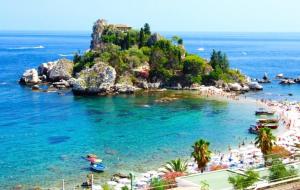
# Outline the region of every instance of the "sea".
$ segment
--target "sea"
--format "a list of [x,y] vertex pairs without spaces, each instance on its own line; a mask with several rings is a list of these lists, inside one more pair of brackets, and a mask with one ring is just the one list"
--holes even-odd
[[[158,168],[167,161],[177,158],[189,158],[191,153],[191,146],[196,140],[203,138],[210,142],[210,146],[213,151],[223,151],[236,146],[244,141],[249,142],[255,138],[247,132],[248,127],[256,121],[254,113],[260,106],[249,102],[239,103],[233,101],[213,100],[202,97],[194,93],[174,91],[103,97],[76,97],[69,91],[61,93],[54,92],[50,93],[33,92],[30,88],[18,85],[18,81],[25,69],[35,68],[42,63],[63,58],[72,59],[74,52],[83,52],[89,48],[90,38],[90,32],[2,32],[0,34],[0,189],[12,189],[19,186],[26,190],[35,187],[50,188],[61,187],[63,179],[67,188],[72,189],[82,183],[90,172],[88,162],[83,159],[89,153],[97,154],[103,161],[108,169],[103,174],[95,174],[96,181],[105,182],[113,173],[136,174]],[[227,54],[231,67],[239,69],[245,74],[253,78],[262,78],[266,72],[273,83],[263,85],[264,91],[249,93],[245,95],[255,99],[263,98],[281,100],[300,101],[300,85],[280,85],[275,76],[280,73],[288,77],[300,77],[300,33],[241,33],[163,32],[169,39],[174,35],[182,36],[186,50],[208,59],[213,49],[222,51]],[[155,100],[168,96],[180,97],[175,101],[164,103],[160,103]]]

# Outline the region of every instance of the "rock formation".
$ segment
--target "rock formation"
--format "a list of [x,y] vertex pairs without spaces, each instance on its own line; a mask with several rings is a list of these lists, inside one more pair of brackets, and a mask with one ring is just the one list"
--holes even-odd
[[100,48],[101,44],[102,44],[101,37],[102,34],[105,28],[106,25],[107,27],[107,22],[105,20],[101,19],[97,20],[94,24],[93,28],[93,32],[91,36],[92,38],[90,47],[91,49],[95,49]]
[[110,93],[112,87],[114,86],[116,78],[116,73],[115,69],[107,64],[102,62],[97,62],[93,67],[89,68],[87,68],[78,73],[76,79],[74,79],[71,83],[73,87],[72,89],[75,94],[86,94],[90,95],[105,94]]
[[73,62],[66,59],[60,59],[62,60],[58,60],[48,72],[48,80],[56,82],[62,80],[67,80],[71,78],[73,73],[73,66],[74,66]]
[[249,82],[248,85],[251,90],[263,90],[263,87],[259,84],[257,83],[259,82]]
[[35,69],[30,69],[25,71],[22,76],[20,80],[20,84],[28,85],[33,86],[31,85],[38,84],[44,82],[53,82],[55,87],[55,85],[58,85],[61,89],[64,85],[64,88],[70,87],[67,81],[68,80],[72,77],[74,65],[72,61],[66,59],[62,59],[57,61],[53,62],[44,63],[39,66],[37,70]]
[[22,76],[20,80],[20,83],[23,84],[30,85],[34,85],[39,83],[42,81],[39,78],[39,77],[38,73],[36,69],[29,69],[25,71]]

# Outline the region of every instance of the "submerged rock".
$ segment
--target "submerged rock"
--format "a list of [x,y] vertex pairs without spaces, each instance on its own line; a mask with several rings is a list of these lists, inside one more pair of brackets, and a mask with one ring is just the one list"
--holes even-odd
[[52,85],[56,88],[60,88],[58,89],[65,88],[69,88],[70,86],[69,82],[64,80],[60,80],[59,82],[54,82]]
[[118,93],[124,93],[128,94],[133,93],[138,90],[139,90],[141,89],[134,86],[126,84],[116,84],[114,87],[114,91]]
[[73,86],[72,89],[75,94],[90,95],[95,95],[105,93],[110,93],[111,89],[114,85],[116,78],[116,73],[115,69],[107,64],[102,62],[98,62],[90,68],[87,68],[78,73],[76,79],[72,79],[71,84]]
[[32,88],[32,90],[40,90],[40,89],[39,85],[33,85]]
[[286,85],[295,84],[296,83],[294,79],[282,79],[280,82],[280,84],[288,84]]
[[69,140],[71,138],[68,136],[51,136],[53,137],[49,137],[48,140],[49,144],[57,144],[65,142]]

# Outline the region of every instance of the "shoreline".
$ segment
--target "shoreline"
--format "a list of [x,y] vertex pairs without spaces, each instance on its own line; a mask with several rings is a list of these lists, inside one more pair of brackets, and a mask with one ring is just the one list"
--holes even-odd
[[[203,98],[211,100],[223,101],[227,101],[237,103],[253,104],[253,103],[265,108],[276,109],[279,105],[279,107],[283,105],[279,103],[275,104],[276,101],[266,101],[256,100],[252,98],[245,95],[237,95],[234,93],[229,92],[225,92],[221,89],[214,87],[202,87],[202,90],[196,90],[192,91],[187,89],[187,92],[191,92],[197,96]],[[230,145],[231,151],[225,150],[227,151],[215,153],[213,156],[214,158],[214,162],[216,163],[218,158],[223,157],[224,160],[229,157],[233,155],[237,158],[239,155],[235,153],[245,152],[245,148],[247,149],[251,149],[256,151],[257,155],[259,155],[260,150],[256,149],[253,144],[249,143],[245,143],[245,145],[239,147],[238,142],[234,145]],[[149,183],[149,179],[163,175],[163,168],[162,167],[152,170],[137,174],[137,179],[139,186],[147,185]],[[116,187],[116,189],[122,189],[120,188],[126,184],[127,186],[129,182],[128,180],[122,180],[118,183],[112,182],[113,181],[108,181],[109,184]],[[194,162],[190,159],[188,159],[189,171],[188,173],[191,174],[199,173],[195,168],[196,166]],[[81,183],[79,184],[75,184],[75,186],[80,188]],[[257,164],[261,164],[261,160],[257,160]],[[99,177],[103,185],[102,177]],[[290,131],[285,131],[284,135],[289,132]],[[161,166],[165,165],[164,162]],[[288,114],[289,117],[292,114]],[[97,182],[97,178],[94,180]],[[300,114],[298,112],[299,116],[300,118]],[[277,109],[276,115],[278,111]],[[278,135],[274,134],[277,136],[280,136]],[[283,134],[279,135],[283,136]],[[212,166],[212,164],[208,166]],[[173,91],[176,92],[177,90]]]
[[[274,134],[276,137],[276,141],[275,145],[281,146],[293,154],[296,149],[291,145],[295,143],[296,137],[290,142],[291,135],[296,136],[298,135],[297,139],[299,142],[300,136],[300,108],[297,104],[289,102],[284,102],[272,100],[259,100],[249,97],[233,93],[225,92],[221,89],[214,87],[202,87],[202,89],[197,91],[201,97],[204,97],[211,100],[217,100],[241,103],[254,103],[261,107],[275,111],[275,116],[278,117],[280,125],[279,129],[283,130],[283,132],[276,131]],[[231,150],[227,150],[213,154],[212,159],[208,164],[205,172],[210,172],[215,170],[207,170],[207,168],[215,166],[224,166],[228,169],[246,169],[250,167],[260,168],[264,165],[263,156],[260,150],[252,142],[239,145],[228,148]],[[161,167],[157,169],[142,173],[138,176],[136,181],[137,189],[143,189],[148,185],[151,179],[158,177],[163,177],[165,168]],[[190,158],[188,161],[188,175],[200,173],[197,169],[196,163]],[[118,183],[109,181],[108,184],[118,189],[129,184],[122,181]],[[239,161],[240,163],[236,165],[230,165],[231,161],[225,161],[225,159]],[[288,163],[292,161],[288,158],[283,160],[283,163]],[[160,166],[166,165],[164,163]],[[293,119],[297,117],[299,119]]]

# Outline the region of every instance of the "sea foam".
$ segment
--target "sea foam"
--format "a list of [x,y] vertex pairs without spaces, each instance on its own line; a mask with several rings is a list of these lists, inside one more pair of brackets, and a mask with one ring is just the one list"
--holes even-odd
[[20,47],[8,48],[6,49],[13,50],[18,50],[33,49],[44,49],[45,47],[41,45],[37,46],[28,46]]
[[59,56],[64,57],[70,57],[74,55],[72,54],[58,54]]

